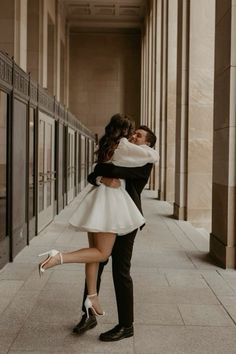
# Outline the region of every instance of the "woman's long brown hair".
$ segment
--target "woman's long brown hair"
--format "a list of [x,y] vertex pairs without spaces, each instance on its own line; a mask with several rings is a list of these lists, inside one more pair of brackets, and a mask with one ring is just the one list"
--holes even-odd
[[97,155],[97,162],[100,163],[105,162],[110,160],[121,138],[124,137],[129,138],[133,132],[134,126],[134,122],[130,120],[129,116],[122,114],[116,114],[111,117],[109,124],[105,128],[105,135],[100,138],[98,149],[96,153]]

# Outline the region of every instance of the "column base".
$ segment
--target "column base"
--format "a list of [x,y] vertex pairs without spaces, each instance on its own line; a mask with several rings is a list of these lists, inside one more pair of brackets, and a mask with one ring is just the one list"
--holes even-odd
[[210,234],[210,256],[217,261],[221,267],[226,268],[231,268],[235,269],[236,267],[236,248],[233,246],[227,246],[222,243],[217,237],[212,234]]
[[158,200],[164,200],[164,194],[160,192],[162,191],[159,189],[158,189],[157,193],[158,191]]
[[178,220],[186,220],[186,207],[181,207],[175,203],[173,204],[174,208],[174,218]]

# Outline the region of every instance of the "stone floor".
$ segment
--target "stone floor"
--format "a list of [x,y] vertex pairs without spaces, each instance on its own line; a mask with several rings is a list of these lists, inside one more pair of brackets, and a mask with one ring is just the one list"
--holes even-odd
[[107,315],[99,321],[99,325],[80,337],[73,335],[70,331],[80,318],[80,308],[84,279],[83,265],[63,265],[49,271],[40,279],[37,270],[38,254],[49,249],[71,250],[87,245],[85,234],[76,232],[69,227],[67,221],[76,206],[76,200],[69,206],[37,237],[16,258],[13,263],[7,265],[0,273],[0,353],[18,354],[22,353],[109,354],[191,354],[236,353],[236,271],[219,269],[208,256],[208,236],[204,231],[195,229],[187,222],[176,221],[171,217],[172,209],[168,203],[155,200],[153,192],[146,191],[144,195],[143,202],[147,224],[144,230],[138,234],[135,244],[132,267],[135,293],[135,336],[112,344],[98,341],[98,334],[109,329],[117,323],[116,311],[110,265],[107,266],[102,282],[101,301]]

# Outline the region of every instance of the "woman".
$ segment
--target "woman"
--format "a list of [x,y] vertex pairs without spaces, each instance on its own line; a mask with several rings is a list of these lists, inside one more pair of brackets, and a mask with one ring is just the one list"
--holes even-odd
[[[115,189],[107,187],[102,184],[99,188],[89,185],[81,194],[78,207],[69,222],[80,231],[84,231],[88,232],[89,245],[90,247],[67,253],[61,253],[55,250],[42,254],[43,255],[49,255],[47,259],[39,265],[40,274],[47,269],[59,264],[66,263],[86,263],[86,281],[89,295],[85,301],[85,306],[87,313],[90,307],[96,316],[104,314],[99,304],[96,292],[97,273],[99,262],[103,262],[110,256],[115,240],[116,235],[124,235],[136,229],[144,224],[145,220],[125,189],[123,180],[121,187]],[[105,129],[105,135],[100,139],[97,154],[98,158],[98,162],[111,162],[116,165],[133,167],[142,166],[148,163],[152,163],[157,161],[158,155],[156,151],[146,145],[139,146],[130,143],[127,139],[131,136],[133,128],[132,122],[124,115],[117,114],[113,116]]]

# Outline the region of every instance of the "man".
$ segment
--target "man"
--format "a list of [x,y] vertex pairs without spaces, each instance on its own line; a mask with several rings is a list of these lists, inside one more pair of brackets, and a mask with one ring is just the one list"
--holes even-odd
[[[99,339],[102,341],[115,341],[133,336],[134,331],[133,328],[133,283],[130,275],[131,261],[134,241],[137,233],[137,229],[132,232],[121,237],[117,237],[112,252],[112,271],[116,297],[119,324],[112,329],[100,335]],[[97,177],[102,176],[100,182],[108,186],[116,188],[120,185],[119,179],[125,179],[126,183],[126,189],[129,194],[140,211],[142,212],[141,205],[141,193],[145,186],[149,178],[153,165],[149,163],[144,166],[132,168],[126,167],[120,167],[107,163],[96,164],[95,171],[88,176],[88,182],[99,187]],[[140,126],[132,136],[131,141],[138,145],[148,144],[152,148],[156,142],[156,137],[152,131],[146,126]],[[81,334],[96,326],[97,322],[95,315],[91,312],[89,318],[84,314],[78,324],[74,327],[73,332],[77,334]],[[97,290],[99,291],[101,279],[101,275],[107,262],[100,264],[98,273]],[[84,300],[87,295],[87,289],[85,283]]]

